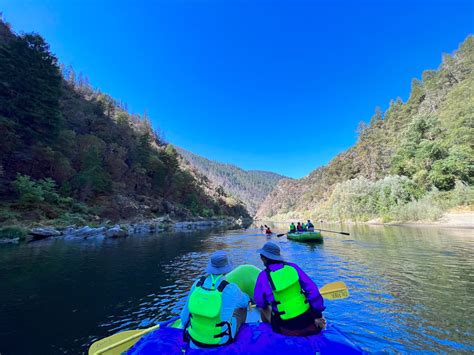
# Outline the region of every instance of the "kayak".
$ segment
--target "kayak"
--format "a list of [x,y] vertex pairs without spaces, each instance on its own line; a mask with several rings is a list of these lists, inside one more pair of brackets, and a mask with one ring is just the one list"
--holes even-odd
[[312,232],[303,232],[289,233],[287,234],[287,238],[291,240],[305,242],[323,242],[323,237],[320,231],[316,231]]
[[[269,324],[261,322],[259,311],[254,307],[248,310],[246,322],[240,328],[235,340],[229,345],[204,350],[208,353],[217,354],[291,354],[296,353],[300,355],[321,353],[342,354],[360,354],[364,352],[357,346],[341,331],[335,325],[329,324],[327,329],[316,335],[303,337],[294,337],[286,336],[273,332]],[[183,339],[183,330],[179,318],[177,317],[161,323],[157,329],[146,334],[126,353],[130,355],[173,354],[201,354],[203,350],[191,349]],[[252,297],[258,275],[261,270],[251,265],[241,265],[225,276],[229,282],[236,283],[241,290]]]

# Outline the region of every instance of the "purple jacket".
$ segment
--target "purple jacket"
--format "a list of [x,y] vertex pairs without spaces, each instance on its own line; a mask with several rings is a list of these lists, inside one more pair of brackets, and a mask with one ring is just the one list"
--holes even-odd
[[[295,268],[298,273],[300,284],[305,293],[311,307],[315,311],[319,313],[325,310],[324,301],[316,285],[296,264],[287,262],[286,264]],[[258,276],[254,292],[254,300],[258,308],[266,308],[267,306],[275,301],[267,275],[264,269]],[[281,262],[274,264],[270,264],[269,267],[270,271],[275,271],[280,269],[284,266]],[[274,307],[273,311],[277,311]]]

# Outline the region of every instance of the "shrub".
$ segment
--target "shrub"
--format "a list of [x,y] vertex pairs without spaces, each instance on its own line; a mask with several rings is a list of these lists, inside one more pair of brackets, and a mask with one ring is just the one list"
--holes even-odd
[[7,208],[5,209],[1,208],[3,209],[0,209],[0,222],[16,221],[18,219],[19,215],[19,214]]
[[29,176],[25,175],[17,174],[17,178],[13,183],[13,185],[19,194],[19,202],[23,205],[33,204],[37,204],[43,201],[44,199],[42,188],[33,180]]
[[433,221],[439,218],[443,215],[443,209],[440,205],[439,200],[440,192],[435,189],[423,197],[419,200],[412,201],[406,204],[398,206],[392,211],[391,215],[392,219],[400,221],[413,221],[428,220]]
[[24,228],[12,226],[8,226],[6,227],[0,228],[0,238],[11,238],[9,239],[19,238],[20,240],[24,240],[27,234],[27,232]]

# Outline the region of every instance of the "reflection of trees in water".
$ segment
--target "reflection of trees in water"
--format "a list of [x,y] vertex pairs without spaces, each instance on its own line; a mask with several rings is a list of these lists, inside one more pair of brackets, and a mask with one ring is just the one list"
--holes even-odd
[[[443,340],[448,335],[451,340],[466,344],[467,340],[466,335],[471,331],[470,327],[472,315],[468,310],[472,308],[474,285],[474,262],[472,256],[474,241],[472,237],[472,230],[408,227],[355,225],[350,227],[351,236],[331,239],[336,244],[329,247],[327,242],[325,248],[333,254],[364,266],[370,271],[369,275],[376,274],[384,279],[383,289],[378,289],[368,286],[369,298],[377,298],[377,294],[389,294],[395,299],[391,303],[395,321],[399,327],[405,327],[407,332],[412,333],[421,332]],[[443,349],[443,345],[437,344],[438,349]],[[343,240],[355,240],[348,244]]]

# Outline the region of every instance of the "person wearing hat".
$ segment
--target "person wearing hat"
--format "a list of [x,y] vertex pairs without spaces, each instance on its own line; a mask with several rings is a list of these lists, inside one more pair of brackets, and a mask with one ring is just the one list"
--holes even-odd
[[258,276],[254,292],[254,300],[261,313],[263,322],[271,323],[273,331],[290,336],[305,336],[319,333],[327,325],[322,313],[325,309],[324,302],[317,286],[296,264],[284,261],[279,246],[272,242],[267,242],[262,248],[257,250],[266,268]]
[[205,271],[206,274],[194,282],[180,316],[181,322],[184,326],[185,337],[189,342],[191,348],[210,348],[225,345],[233,341],[241,324],[245,321],[249,301],[249,296],[242,292],[237,285],[225,281],[225,275],[233,269],[232,265],[225,251],[216,251],[211,256]]

